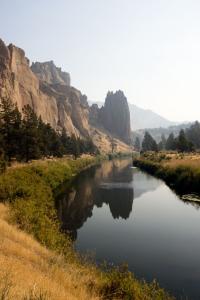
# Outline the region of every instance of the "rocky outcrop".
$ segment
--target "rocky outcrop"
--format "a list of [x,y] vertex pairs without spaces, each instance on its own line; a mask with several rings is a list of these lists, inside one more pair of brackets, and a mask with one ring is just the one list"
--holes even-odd
[[127,100],[123,92],[119,90],[120,91],[118,91],[114,93],[112,92],[108,92],[105,102],[105,105],[101,108],[100,113],[100,121],[108,131],[115,135],[126,143],[130,143],[131,138],[130,133],[130,114]]
[[[111,135],[116,134],[116,142],[118,151],[126,151],[130,149],[123,142],[118,140],[117,137],[127,142],[128,140],[128,128],[125,136],[125,125],[122,126],[123,130],[121,132],[117,123],[117,113],[110,111],[116,108],[121,111],[120,115],[123,110],[121,106],[123,103],[124,99],[116,100],[122,104],[112,105],[108,105],[110,100],[106,100],[105,106],[102,111],[95,107],[95,116],[94,109],[89,107],[86,96],[75,88],[70,86],[70,75],[55,66],[53,62],[34,63],[31,68],[23,50],[11,44],[7,47],[1,39],[0,42],[0,97],[8,97],[16,104],[21,112],[25,105],[30,105],[38,116],[40,116],[45,123],[49,123],[53,128],[59,131],[65,128],[68,135],[73,135],[87,138],[90,136],[101,152],[107,152],[111,150]],[[109,117],[113,119],[113,127],[108,121]],[[106,131],[103,125],[105,120]],[[125,118],[129,114],[123,114]],[[117,128],[113,128],[116,124]]]
[[1,58],[0,75],[0,96],[10,98],[15,104],[16,102],[20,111],[22,111],[23,106],[28,104],[34,109],[37,114],[41,116],[45,123],[49,123],[55,128],[57,125],[58,119],[58,115],[56,101],[54,97],[48,97],[40,91],[40,87],[39,82],[37,78],[30,69],[28,60],[25,56],[25,54],[23,50],[11,44],[7,48],[1,40],[0,44],[1,44],[0,54]]
[[65,72],[62,71],[61,68],[56,67],[53,61],[48,61],[50,62],[39,63],[41,62],[36,62],[32,64],[31,68],[32,70],[37,76],[40,80],[45,82],[49,84],[63,84],[69,86],[70,86],[70,77],[69,73]]
[[53,63],[35,63],[36,68],[31,68],[34,70],[41,70],[35,74],[31,69],[29,65],[29,60],[26,58],[23,50],[12,45],[6,47],[2,40],[0,42],[0,96],[9,97],[15,104],[16,102],[20,111],[22,111],[23,106],[28,104],[33,108],[37,115],[42,117],[43,121],[51,124],[52,127],[59,130],[64,127],[69,135],[75,134],[77,136],[89,136],[88,111],[86,100],[81,92],[69,86],[69,81],[65,73],[58,68],[55,67]]

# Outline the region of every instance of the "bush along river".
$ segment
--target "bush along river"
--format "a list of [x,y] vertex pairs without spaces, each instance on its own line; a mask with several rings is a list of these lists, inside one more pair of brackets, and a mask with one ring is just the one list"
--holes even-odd
[[161,287],[165,288],[179,299],[189,299],[193,300],[200,299],[200,209],[199,203],[184,201],[169,188],[164,182],[133,167],[131,159],[104,161],[98,166],[94,166],[82,172],[58,199],[57,204],[58,215],[62,225],[62,229],[71,235],[75,242],[76,249],[82,253],[94,253],[96,261],[100,263],[106,260],[110,265],[119,265],[125,262],[138,279],[144,279],[148,282],[157,279]]

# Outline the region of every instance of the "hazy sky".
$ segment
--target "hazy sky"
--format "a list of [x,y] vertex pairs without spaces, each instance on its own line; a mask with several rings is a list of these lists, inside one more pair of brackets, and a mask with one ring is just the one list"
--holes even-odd
[[108,90],[122,89],[130,102],[142,107],[151,109],[174,121],[179,121],[200,119],[200,0],[85,0],[0,0],[0,37],[7,43],[12,43],[24,49],[28,58],[32,61],[43,61],[52,60],[64,70],[71,73],[72,85],[78,88],[92,100],[97,101],[103,101]]

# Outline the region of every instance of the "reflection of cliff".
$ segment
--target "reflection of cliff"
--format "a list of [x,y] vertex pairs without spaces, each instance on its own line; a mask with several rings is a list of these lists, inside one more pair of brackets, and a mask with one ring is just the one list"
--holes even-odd
[[119,187],[115,186],[112,188],[107,188],[103,187],[99,189],[99,193],[98,200],[94,203],[98,206],[96,207],[101,207],[103,203],[105,203],[110,206],[109,207],[112,215],[114,219],[118,219],[120,217],[124,219],[125,219],[129,218],[132,208],[134,196],[133,188],[126,187]]
[[[125,173],[126,175],[125,169],[128,170],[131,163],[131,160],[127,159],[125,160],[116,160],[106,161],[102,162],[101,166],[95,170],[94,179],[96,183],[107,180],[111,181],[112,179],[117,177],[118,173],[123,173],[124,176],[126,176]],[[130,172],[129,172],[129,180],[131,180]],[[125,180],[125,178],[122,179]]]
[[132,210],[133,201],[134,195],[132,183],[133,175],[132,171],[130,167],[131,161],[129,160],[115,160],[117,161],[112,161],[107,164],[111,166],[111,169],[108,175],[101,178],[101,183],[98,188],[98,192],[95,199],[95,205],[100,208],[105,202],[109,207],[112,215],[114,219],[121,217],[121,218],[126,219],[129,217]]
[[87,218],[92,216],[93,202],[92,191],[90,183],[90,181],[84,180],[84,182],[76,188],[72,188],[66,192],[65,196],[61,199],[59,199],[57,206],[58,214],[59,218],[62,222],[62,230],[70,232],[73,238],[76,238],[76,230],[82,227],[82,226],[87,219]]
[[133,200],[139,197],[143,194],[158,188],[162,182],[153,177],[146,174],[136,169],[131,169],[131,160],[116,160],[110,161],[103,162],[99,167],[95,166],[81,173],[74,182],[73,187],[65,193],[65,195],[58,202],[58,214],[62,224],[62,229],[71,233],[74,239],[77,237],[77,229],[80,229],[87,220],[87,219],[91,217],[94,205],[98,207],[102,207],[104,203],[108,206],[114,219],[120,219],[118,218],[128,219],[133,208]]
[[[88,218],[92,216],[92,212],[94,205],[101,207],[105,202],[109,207],[113,218],[118,218],[120,217],[126,219],[128,218],[132,209],[133,199],[133,189],[131,184],[132,178],[132,171],[129,167],[131,162],[130,160],[116,160],[112,161],[107,161],[102,163],[101,166],[95,167],[91,167],[90,169],[83,172],[76,179],[72,188],[68,190],[62,198],[58,200],[57,206],[59,219],[62,221],[62,229],[71,233],[74,239],[77,234],[76,230],[82,227]],[[102,184],[103,180],[107,182],[106,184]]]

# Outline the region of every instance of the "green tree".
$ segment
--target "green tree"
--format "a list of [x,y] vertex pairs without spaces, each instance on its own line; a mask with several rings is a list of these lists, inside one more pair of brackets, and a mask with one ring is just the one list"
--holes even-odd
[[165,149],[168,150],[176,150],[177,146],[176,144],[176,140],[173,133],[171,133],[168,138],[167,137]]
[[9,98],[2,98],[0,104],[0,128],[1,142],[1,146],[5,154],[9,161],[12,157],[19,157],[21,151],[21,147],[22,125],[22,120],[21,115],[15,103],[14,105]]
[[84,139],[80,140],[80,153],[98,154],[99,153],[97,148],[94,144],[91,138],[86,138],[88,139]]
[[142,144],[142,150],[145,151],[158,151],[158,147],[156,142],[150,134],[146,131],[144,137]]
[[70,136],[68,136],[65,129],[63,128],[62,132],[60,137],[63,148],[63,154],[70,154],[71,152],[71,140]]
[[188,152],[193,150],[193,144],[187,140],[184,130],[182,129],[179,134],[178,138],[177,139],[177,147],[178,151],[183,152]]
[[71,154],[75,156],[74,157],[76,160],[80,155],[80,140],[79,138],[77,139],[74,134],[71,136]]
[[25,105],[23,109],[23,126],[22,147],[22,152],[21,154],[23,158],[27,161],[31,159],[37,159],[41,157],[40,144],[40,138],[38,128],[38,124],[39,122],[37,117],[35,113],[32,108],[28,105]]
[[200,149],[200,124],[197,120],[195,123],[190,126],[191,127],[187,129],[185,133],[188,140],[188,141],[192,143],[196,149]]

